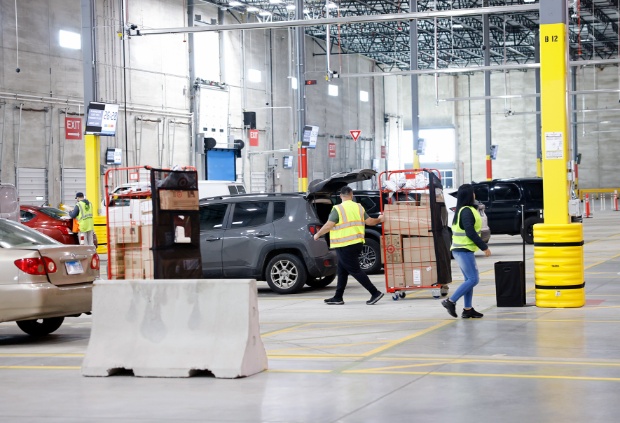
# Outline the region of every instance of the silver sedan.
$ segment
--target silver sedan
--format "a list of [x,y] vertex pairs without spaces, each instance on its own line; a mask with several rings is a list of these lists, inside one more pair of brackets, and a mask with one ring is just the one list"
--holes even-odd
[[99,277],[100,262],[94,246],[64,245],[22,224],[4,219],[0,219],[0,322],[15,321],[22,330],[30,335],[41,336],[51,333],[58,329],[66,316],[77,316],[91,311],[92,299],[92,282]]

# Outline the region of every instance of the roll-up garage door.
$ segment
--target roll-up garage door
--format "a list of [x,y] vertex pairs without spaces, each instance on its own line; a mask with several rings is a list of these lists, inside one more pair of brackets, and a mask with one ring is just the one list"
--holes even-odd
[[39,206],[48,202],[47,187],[47,171],[43,168],[17,168],[17,185],[20,204],[26,204]]
[[85,193],[86,189],[86,174],[85,169],[73,168],[64,168],[62,171],[63,182],[62,203],[69,206],[73,206],[75,203],[75,195],[77,192],[81,192]]

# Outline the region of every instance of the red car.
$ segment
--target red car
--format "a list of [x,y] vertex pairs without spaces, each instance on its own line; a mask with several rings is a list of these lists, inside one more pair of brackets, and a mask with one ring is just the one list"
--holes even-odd
[[[79,244],[77,234],[72,231],[73,223],[68,213],[59,209],[52,207],[44,207],[25,205],[20,205],[20,219],[21,223],[42,233],[64,244]],[[97,240],[95,235],[95,247],[97,244]]]

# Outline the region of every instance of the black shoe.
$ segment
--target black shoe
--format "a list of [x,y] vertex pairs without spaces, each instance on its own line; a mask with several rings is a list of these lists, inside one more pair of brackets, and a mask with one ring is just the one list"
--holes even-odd
[[458,317],[457,315],[455,305],[457,305],[448,299],[446,299],[441,302],[442,306],[446,308],[449,314],[453,317]]
[[370,300],[369,300],[365,303],[368,305],[373,305],[377,303],[384,295],[385,294],[381,292],[377,292],[377,293],[371,296]]
[[478,312],[473,308],[469,309],[463,309],[462,316],[462,318],[481,318],[484,316],[483,314]]
[[344,303],[344,301],[335,297],[327,299],[326,299],[323,301],[327,304],[332,305],[343,305]]

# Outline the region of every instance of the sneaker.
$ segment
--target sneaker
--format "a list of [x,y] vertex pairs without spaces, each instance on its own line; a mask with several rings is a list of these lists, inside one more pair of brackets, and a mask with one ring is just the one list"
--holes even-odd
[[371,296],[370,300],[369,300],[365,303],[368,305],[373,305],[377,303],[384,295],[385,294],[381,292],[377,292],[377,293]]
[[332,305],[343,305],[344,303],[344,301],[335,297],[327,299],[326,299],[323,301],[327,304]]
[[463,309],[462,318],[481,318],[484,316],[483,314],[478,312],[473,308],[472,308],[468,310],[467,309]]
[[448,299],[446,299],[441,302],[442,306],[446,308],[449,314],[453,317],[458,317],[456,311],[456,307],[455,309],[456,304]]

